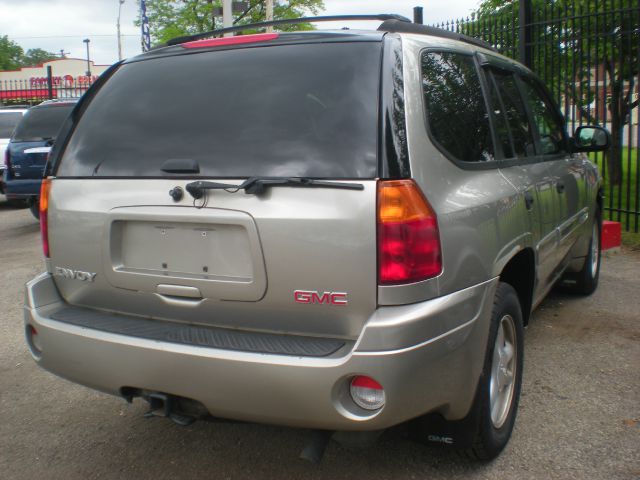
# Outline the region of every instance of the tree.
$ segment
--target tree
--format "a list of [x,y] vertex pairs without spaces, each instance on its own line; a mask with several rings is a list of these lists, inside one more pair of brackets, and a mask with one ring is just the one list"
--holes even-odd
[[[218,8],[222,6],[221,0],[147,0],[146,5],[152,43],[157,44],[163,43],[174,37],[204,32],[222,27],[221,20],[213,15],[214,8]],[[309,14],[315,15],[324,8],[323,0],[291,0],[287,2],[276,3],[274,7],[274,19],[299,18]],[[265,11],[264,0],[249,0],[247,8],[241,13],[234,15],[234,24],[239,25],[261,21],[265,20]],[[309,24],[290,25],[281,30],[307,30],[313,27]],[[140,19],[136,23],[140,25]]]
[[53,53],[44,50],[39,48],[29,49],[26,53],[21,60],[21,66],[37,66],[47,61],[60,58],[59,56]]
[[1,37],[0,38],[0,70],[15,70],[20,68],[24,53],[23,49],[19,45],[12,41],[6,35]]
[[[634,109],[638,108],[638,99],[633,98],[634,89],[638,82],[640,59],[640,11],[631,0],[548,0],[531,0],[532,19],[531,42],[533,51],[531,68],[550,85],[557,86],[553,91],[555,97],[568,108],[572,106],[579,112],[580,118],[595,124],[600,123],[591,106],[595,104],[595,109],[607,107],[607,120],[611,123],[612,145],[607,155],[608,179],[611,185],[622,185],[622,160],[624,127],[629,124]],[[459,26],[462,32],[483,38],[508,55],[516,56],[518,51],[519,0],[484,0],[471,20]],[[595,82],[594,74],[595,70],[606,87],[593,87]]]
[[10,40],[7,35],[0,37],[0,70],[16,70],[22,67],[36,66],[46,61],[58,58],[58,56],[39,48],[29,49],[25,54],[23,49],[18,44]]

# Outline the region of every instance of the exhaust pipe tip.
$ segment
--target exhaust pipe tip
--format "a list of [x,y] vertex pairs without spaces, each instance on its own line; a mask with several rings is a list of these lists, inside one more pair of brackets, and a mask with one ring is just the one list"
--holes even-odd
[[333,433],[334,432],[321,430],[314,430],[311,434],[309,441],[299,456],[300,459],[308,461],[314,464],[319,464],[323,457],[327,446]]

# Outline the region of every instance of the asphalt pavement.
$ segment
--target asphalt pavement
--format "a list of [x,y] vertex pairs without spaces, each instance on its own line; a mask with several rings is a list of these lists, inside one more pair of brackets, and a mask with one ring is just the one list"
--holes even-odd
[[489,464],[462,460],[454,452],[420,445],[393,433],[383,436],[375,446],[365,449],[348,449],[331,442],[319,466],[297,459],[309,436],[306,431],[264,425],[199,422],[183,428],[161,418],[144,419],[145,403],[139,400],[128,406],[123,400],[70,383],[36,367],[23,340],[22,308],[24,283],[43,270],[38,224],[27,210],[12,209],[0,195],[0,479],[223,479],[480,479],[640,479],[640,252],[627,251],[604,258],[598,292],[584,299],[554,292],[536,311],[526,332],[524,379],[519,413],[512,440],[500,457]]

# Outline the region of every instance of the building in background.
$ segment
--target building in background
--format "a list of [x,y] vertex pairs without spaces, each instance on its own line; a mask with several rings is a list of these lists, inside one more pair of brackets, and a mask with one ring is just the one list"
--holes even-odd
[[[606,72],[604,63],[590,67],[587,78],[581,79],[577,76],[574,86],[575,93],[589,99],[589,103],[577,107],[569,97],[568,103],[569,111],[563,112],[567,118],[575,119],[576,125],[598,124],[610,130],[613,128],[611,106],[613,89],[610,75]],[[622,120],[623,126],[622,137],[622,145],[638,146],[638,142],[640,115],[640,107],[636,107],[629,111]],[[621,88],[623,105],[634,105],[640,97],[640,84],[623,79]]]
[[[48,61],[34,67],[24,67],[18,70],[8,70],[0,71],[0,104],[20,103],[33,104],[49,98],[78,97],[110,66],[96,64],[91,60],[88,66],[86,59],[70,58],[61,58]],[[47,67],[51,67],[51,86],[48,79]],[[92,75],[87,75],[88,69]]]

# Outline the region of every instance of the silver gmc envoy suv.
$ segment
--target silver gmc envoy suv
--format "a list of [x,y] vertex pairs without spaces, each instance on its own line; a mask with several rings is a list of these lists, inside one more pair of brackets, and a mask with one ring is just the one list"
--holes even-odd
[[556,283],[579,294],[591,294],[599,279],[602,190],[597,169],[582,152],[607,149],[609,134],[599,127],[581,127],[569,138],[562,116],[543,85],[531,71],[475,39],[416,24],[394,15],[364,17],[384,20],[377,31],[320,31],[221,36],[226,30],[185,37],[109,68],[82,98],[62,128],[51,154],[41,194],[40,219],[47,270],[27,284],[24,314],[26,341],[37,364],[61,377],[131,401],[136,396],[150,402],[150,415],[166,416],[181,424],[203,417],[267,423],[354,435],[376,432],[398,425],[428,442],[454,446],[480,459],[492,459],[504,448],[513,430],[523,373],[523,331],[533,310]]

